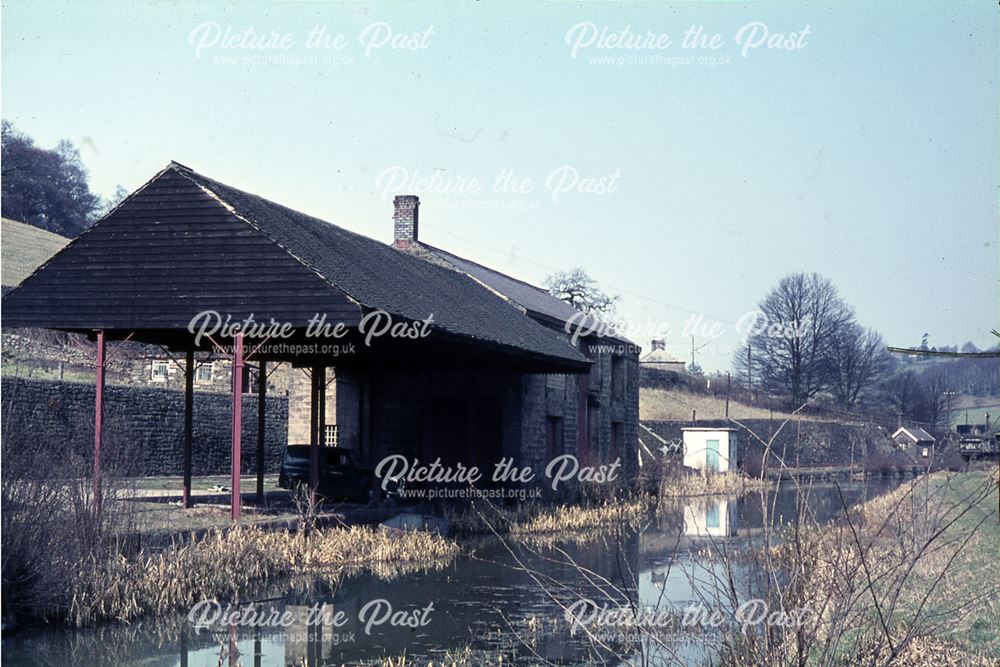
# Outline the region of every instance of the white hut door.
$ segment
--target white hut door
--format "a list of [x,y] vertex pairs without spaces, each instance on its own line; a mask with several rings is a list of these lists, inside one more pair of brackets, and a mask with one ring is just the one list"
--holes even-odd
[[710,439],[706,441],[706,467],[708,471],[719,472],[719,439]]

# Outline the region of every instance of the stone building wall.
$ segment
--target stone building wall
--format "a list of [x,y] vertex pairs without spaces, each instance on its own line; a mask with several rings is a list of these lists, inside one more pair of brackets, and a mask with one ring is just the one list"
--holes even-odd
[[[523,397],[521,437],[522,465],[531,465],[540,477],[551,458],[564,454],[572,454],[578,457],[581,465],[601,465],[620,459],[622,477],[627,480],[634,476],[637,468],[639,367],[637,354],[624,353],[618,354],[605,347],[593,346],[587,351],[593,362],[589,375],[526,375],[522,377]],[[586,441],[581,448],[579,426],[581,398],[580,393],[586,385],[587,423],[584,427]],[[612,430],[617,429],[617,448],[613,447]],[[549,443],[550,429],[554,431],[555,442]],[[614,372],[612,366],[620,364]]]
[[[594,362],[588,375],[522,374],[498,371],[405,373],[382,371],[336,375],[336,369],[328,369],[326,423],[338,425],[338,444],[359,452],[359,460],[374,465],[385,456],[398,453],[428,463],[439,457],[445,462],[475,465],[488,474],[501,456],[513,458],[516,467],[531,467],[537,480],[544,482],[545,468],[554,457],[564,454],[578,455],[581,465],[601,465],[621,460],[620,479],[632,479],[637,472],[639,363],[637,353],[619,344],[602,341],[586,350]],[[289,385],[288,442],[308,443],[310,423],[310,379],[298,370],[298,376]],[[485,404],[492,407],[485,413],[499,419],[499,446],[492,426],[478,425],[470,415]],[[586,391],[587,416],[585,447],[579,447],[581,391]],[[469,444],[478,428],[489,440]]]

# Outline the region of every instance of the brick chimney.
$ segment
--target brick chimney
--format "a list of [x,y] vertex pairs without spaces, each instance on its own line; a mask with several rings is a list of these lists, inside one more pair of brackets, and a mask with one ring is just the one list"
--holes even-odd
[[394,213],[393,217],[394,227],[394,238],[393,247],[405,250],[418,241],[418,224],[419,198],[415,195],[397,195],[394,199]]
[[651,345],[652,351],[665,351],[665,339],[661,338],[655,338],[651,340]]

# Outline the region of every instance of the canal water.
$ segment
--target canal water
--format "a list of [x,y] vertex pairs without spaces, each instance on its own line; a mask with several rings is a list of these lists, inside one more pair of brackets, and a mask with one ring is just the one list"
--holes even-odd
[[[596,609],[613,612],[636,605],[645,610],[697,610],[725,606],[723,588],[731,573],[738,587],[754,579],[745,560],[730,558],[728,568],[707,553],[738,554],[761,542],[763,526],[783,524],[804,508],[818,521],[834,520],[842,511],[841,495],[851,505],[892,489],[894,482],[841,485],[814,485],[800,491],[786,483],[776,492],[733,498],[688,499],[667,505],[644,525],[618,534],[591,534],[560,543],[540,540],[524,544],[488,539],[466,542],[465,554],[439,569],[401,575],[388,580],[368,574],[347,578],[335,586],[317,582],[275,585],[255,596],[256,614],[237,632],[216,626],[196,629],[186,614],[78,630],[56,627],[25,629],[3,640],[2,655],[5,665],[41,665],[185,667],[324,665],[357,664],[405,654],[419,665],[468,648],[496,656],[501,651],[518,664],[621,664],[634,661],[636,646],[621,643],[628,629],[614,623],[588,624]],[[708,626],[694,632],[661,627],[655,645],[644,647],[648,664],[696,664],[711,656],[718,640]],[[265,615],[280,621],[262,627]],[[215,609],[205,604],[205,621]]]

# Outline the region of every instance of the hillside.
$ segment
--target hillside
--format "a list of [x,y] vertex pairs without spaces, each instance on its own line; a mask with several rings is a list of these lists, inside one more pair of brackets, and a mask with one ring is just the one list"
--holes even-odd
[[4,288],[15,286],[29,276],[33,271],[67,244],[71,239],[12,220],[2,219],[2,228],[0,228],[0,250],[2,250],[2,279],[0,283]]
[[[646,421],[690,421],[694,409],[698,420],[721,419],[726,418],[726,403],[725,398],[679,390],[640,388],[640,419]],[[729,406],[729,417],[737,420],[758,419],[783,419],[792,416],[780,410],[771,411],[765,407],[750,406],[731,400]],[[808,420],[813,418],[807,415],[801,415],[799,419]]]

